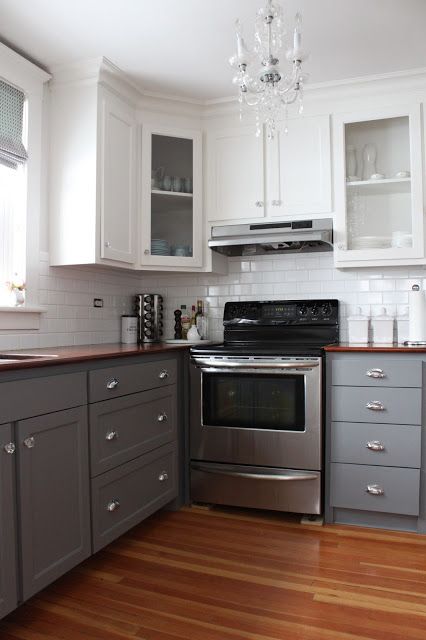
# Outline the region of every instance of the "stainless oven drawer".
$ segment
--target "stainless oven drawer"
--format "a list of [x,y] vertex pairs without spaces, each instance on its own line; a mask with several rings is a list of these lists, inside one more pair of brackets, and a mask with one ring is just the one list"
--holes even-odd
[[301,471],[273,468],[254,467],[250,466],[206,463],[193,461],[191,465],[191,500],[200,502],[301,513],[314,514],[321,514],[321,473],[313,471]]

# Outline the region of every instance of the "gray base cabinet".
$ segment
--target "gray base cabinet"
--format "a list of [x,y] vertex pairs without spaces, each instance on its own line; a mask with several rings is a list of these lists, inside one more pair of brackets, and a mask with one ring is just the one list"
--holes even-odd
[[18,602],[17,583],[17,567],[15,495],[14,494],[14,446],[11,425],[1,425],[0,430],[0,619],[16,607]]
[[89,556],[91,552],[90,535],[90,511],[87,408],[83,406],[17,422],[18,462],[18,472],[20,496],[20,507],[22,574],[22,593],[24,601]]

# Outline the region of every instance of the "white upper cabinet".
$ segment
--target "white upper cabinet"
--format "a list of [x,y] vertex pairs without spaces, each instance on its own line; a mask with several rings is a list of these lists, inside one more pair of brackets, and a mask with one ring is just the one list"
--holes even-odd
[[137,128],[135,111],[128,102],[96,82],[78,84],[59,82],[53,85],[51,98],[50,209],[50,259],[52,265],[108,264],[117,267],[133,268],[136,260],[136,224]]
[[267,156],[267,216],[284,216],[322,214],[329,214],[332,210],[331,183],[330,128],[330,119],[328,115],[320,115],[290,119],[287,124],[287,132],[280,126],[274,140],[266,142]]
[[264,163],[263,146],[263,138],[255,136],[255,128],[251,126],[238,126],[232,129],[223,130],[210,133],[207,138],[208,160],[208,221],[238,221],[262,217],[265,212]]
[[101,125],[100,148],[99,152],[101,173],[100,180],[100,214],[101,236],[101,258],[118,261],[131,264],[135,262],[135,237],[134,239],[136,193],[135,189],[136,171],[136,127],[133,109],[128,105],[114,96],[107,95],[104,91],[101,98]]
[[335,263],[337,267],[354,266],[373,266],[411,264],[425,260],[422,173],[422,134],[420,105],[416,104],[403,108],[384,108],[334,117],[334,141],[336,212],[334,233],[335,243]]
[[202,135],[200,131],[169,129],[162,127],[143,124],[142,143],[142,196],[140,221],[141,233],[141,263],[142,267],[183,269],[202,266],[203,260],[202,234],[203,229],[202,184]]

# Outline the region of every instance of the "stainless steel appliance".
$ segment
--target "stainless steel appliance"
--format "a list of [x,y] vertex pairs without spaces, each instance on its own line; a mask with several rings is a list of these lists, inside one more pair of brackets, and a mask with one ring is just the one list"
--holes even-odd
[[243,224],[212,227],[211,234],[208,244],[211,249],[228,256],[275,254],[296,252],[333,251],[333,245],[332,218],[302,220],[268,223]]
[[191,405],[190,426],[191,448],[191,497],[196,501],[317,514],[321,513],[323,454],[322,447],[323,417],[323,383],[322,346],[339,341],[338,300],[312,300],[306,301],[227,302],[224,312],[225,340],[223,344],[194,346],[191,350]]
[[163,334],[163,298],[160,294],[147,293],[143,294],[136,294],[134,302],[134,309],[138,319],[138,343],[151,343],[161,341]]

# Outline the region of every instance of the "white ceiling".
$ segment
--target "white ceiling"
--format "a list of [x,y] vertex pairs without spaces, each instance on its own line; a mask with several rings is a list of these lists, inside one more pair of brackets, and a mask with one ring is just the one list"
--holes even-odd
[[[232,70],[226,62],[234,50],[234,21],[238,16],[250,28],[256,9],[265,2],[258,0],[31,0],[0,0],[0,39],[48,69],[55,64],[102,56],[107,57],[146,90],[202,100],[207,100],[233,95]],[[312,54],[305,67],[312,83],[426,66],[426,0],[288,0],[284,5],[291,19],[298,8],[302,11],[304,24],[304,44]]]

